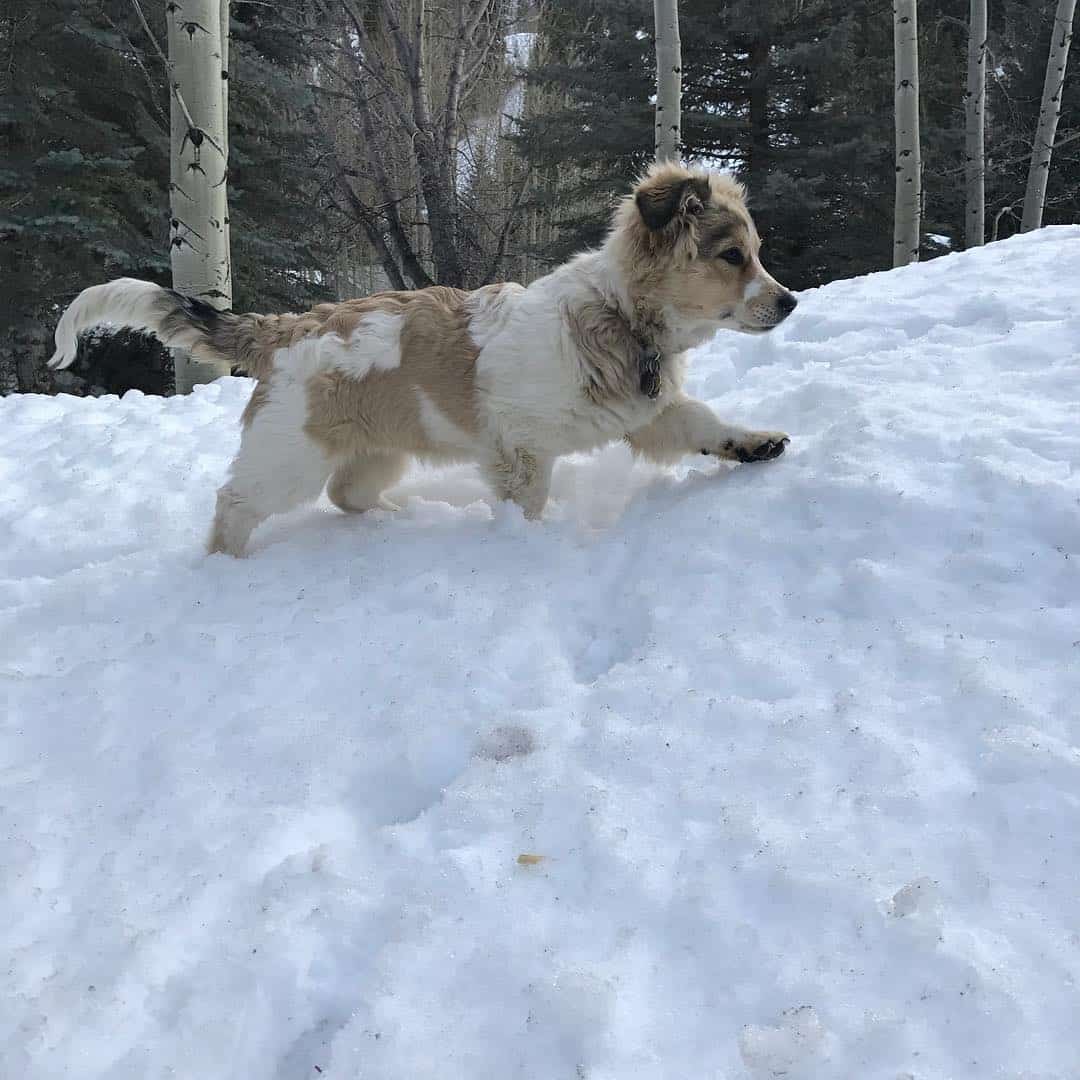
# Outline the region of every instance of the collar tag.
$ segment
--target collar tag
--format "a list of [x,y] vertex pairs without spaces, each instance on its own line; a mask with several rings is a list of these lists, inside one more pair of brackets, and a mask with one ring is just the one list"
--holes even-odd
[[639,360],[640,382],[640,389],[649,399],[654,399],[659,396],[662,386],[661,370],[662,354],[657,350],[645,346]]

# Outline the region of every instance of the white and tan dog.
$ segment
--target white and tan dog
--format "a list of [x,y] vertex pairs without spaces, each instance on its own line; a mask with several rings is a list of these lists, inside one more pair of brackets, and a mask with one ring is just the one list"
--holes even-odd
[[525,289],[515,284],[490,285],[472,292],[436,287],[317,306],[311,313],[268,316],[224,312],[151,283],[126,278],[86,289],[59,321],[52,367],[65,367],[74,359],[78,333],[102,322],[149,331],[168,345],[189,349],[198,357],[223,358],[258,379],[244,416],[241,446],[219,498],[208,550],[242,555],[252,530],[266,518],[317,498],[327,483],[331,501],[347,512],[388,506],[381,493],[399,479],[411,458],[478,462],[498,495],[516,501],[531,519],[543,512],[555,458],[625,438],[635,453],[663,463],[697,452],[750,463],[781,455],[789,439],[783,432],[746,430],[723,422],[706,406],[682,393],[686,352],[722,329],[767,332],[794,310],[796,299],[764,270],[758,258],[759,240],[744,202],[744,189],[730,178],[669,164],[655,165],[617,209],[609,237],[600,250],[583,254]]

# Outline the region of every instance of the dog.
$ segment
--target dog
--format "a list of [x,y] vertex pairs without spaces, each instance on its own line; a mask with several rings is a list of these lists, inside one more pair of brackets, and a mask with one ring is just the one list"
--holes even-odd
[[218,499],[207,550],[242,556],[254,529],[268,517],[316,499],[322,491],[344,512],[391,508],[382,493],[400,479],[411,459],[477,462],[498,497],[515,501],[530,520],[542,515],[556,458],[625,439],[636,455],[664,464],[696,452],[741,462],[769,461],[783,453],[790,440],[785,432],[749,430],[726,423],[683,391],[687,351],[724,329],[763,334],[781,323],[796,307],[796,298],[765,271],[759,259],[760,242],[746,205],[744,188],[730,176],[661,162],[650,168],[616,209],[607,241],[526,287],[507,282],[467,291],[438,286],[318,306],[305,314],[262,315],[229,313],[151,283],[125,278],[83,290],[60,319],[51,367],[64,368],[74,359],[78,333],[102,322],[144,330],[201,358],[225,359],[257,381],[242,417],[242,443]]

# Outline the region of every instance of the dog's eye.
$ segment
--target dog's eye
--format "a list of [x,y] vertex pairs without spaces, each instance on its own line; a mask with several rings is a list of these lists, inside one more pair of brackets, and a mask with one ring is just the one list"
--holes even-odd
[[732,247],[722,252],[719,257],[733,266],[740,266],[744,262],[744,258],[740,249],[736,247]]

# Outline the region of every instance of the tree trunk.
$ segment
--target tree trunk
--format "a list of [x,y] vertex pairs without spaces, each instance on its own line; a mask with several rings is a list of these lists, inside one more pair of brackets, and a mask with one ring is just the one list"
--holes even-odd
[[921,156],[919,124],[918,40],[916,0],[894,0],[895,100],[895,189],[893,266],[902,266],[918,260],[921,234]]
[[678,0],[654,0],[655,39],[657,78],[657,94],[655,116],[655,154],[658,161],[679,160],[681,145],[681,45],[679,29]]
[[225,165],[225,202],[224,235],[225,251],[229,269],[228,280],[229,308],[232,304],[231,237],[227,197],[228,190],[229,136],[229,88],[230,0],[219,0],[220,16],[220,38],[222,113],[222,143]]
[[965,100],[965,247],[970,248],[983,245],[985,241],[984,125],[985,67],[987,32],[987,0],[970,0],[967,82]]
[[[221,37],[228,27],[228,0],[172,0],[167,4],[168,42],[173,92],[171,98],[171,221],[170,244],[173,287],[184,294],[196,297],[222,310],[232,307],[232,279],[228,235],[227,178],[228,161],[227,126],[227,46]],[[196,361],[183,352],[175,355],[177,393],[188,393],[193,386],[229,373],[228,363]]]
[[[360,156],[352,192],[344,196],[369,235],[376,227],[385,238],[377,248],[381,259],[394,259],[397,276],[415,288],[433,283],[471,289],[485,283],[485,270],[505,256],[506,215],[519,219],[522,207],[515,201],[509,208],[492,187],[499,172],[498,150],[492,158],[489,145],[508,124],[497,98],[516,77],[507,50],[507,35],[529,6],[506,0],[384,0],[374,4],[357,0],[325,1],[313,6],[344,15],[336,35],[341,47],[326,55],[326,108],[341,114],[351,108],[358,113],[364,136],[351,151]],[[329,124],[352,123],[352,118],[336,114]],[[319,36],[313,39],[316,50],[324,48]],[[353,99],[350,107],[336,104]]]
[[[414,242],[407,234],[400,217],[393,183],[384,161],[376,154],[369,158],[376,185],[384,203],[384,212],[390,235],[396,248],[402,275],[408,278],[411,288],[426,288],[434,283],[426,272],[418,256]],[[356,105],[367,145],[375,145],[375,123],[372,117],[366,84],[362,80],[357,87]],[[348,187],[348,180],[342,175],[341,182]],[[454,285],[461,284],[455,280]]]
[[1032,152],[1021,222],[1021,232],[1027,232],[1041,227],[1051,156],[1061,109],[1061,101],[1076,4],[1076,0],[1058,0],[1045,77],[1042,101]]
[[760,193],[763,189],[769,166],[770,144],[768,107],[771,54],[771,32],[764,27],[751,43],[749,52],[750,68],[749,91],[749,150],[747,166],[747,179],[751,193]]
[[426,58],[427,11],[426,0],[417,0],[414,36],[411,44],[404,35],[396,8],[397,0],[387,0],[385,10],[401,61],[408,74],[416,133],[412,135],[413,150],[419,175],[419,184],[427,211],[427,218],[437,279],[440,284],[461,288],[467,285],[465,272],[458,249],[455,193],[445,187],[450,171],[441,165],[432,112]]

